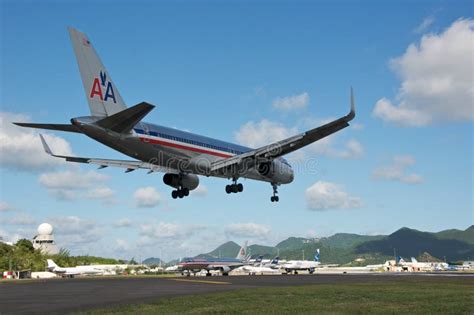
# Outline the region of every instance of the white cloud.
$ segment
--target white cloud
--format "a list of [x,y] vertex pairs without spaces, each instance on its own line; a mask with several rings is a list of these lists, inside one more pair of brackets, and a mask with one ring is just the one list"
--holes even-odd
[[380,180],[387,180],[398,181],[411,184],[417,184],[422,182],[423,178],[419,175],[415,173],[406,174],[406,169],[411,166],[415,164],[415,159],[407,154],[403,156],[394,156],[393,159],[392,165],[376,168],[373,173],[373,178]]
[[307,189],[305,195],[308,209],[318,211],[322,211],[334,209],[348,209],[361,207],[362,203],[360,198],[351,196],[347,193],[346,193],[342,187],[336,184],[328,182],[318,181]]
[[49,189],[56,189],[77,190],[84,189],[92,187],[95,183],[99,182],[103,182],[108,178],[106,175],[100,174],[94,171],[89,171],[85,172],[81,171],[76,172],[67,170],[69,171],[52,172],[41,174],[39,178],[39,182],[44,186]]
[[7,225],[32,225],[36,223],[35,219],[29,215],[24,213],[16,214],[17,215],[10,217],[0,218],[0,224]]
[[8,203],[1,201],[0,202],[0,212],[15,211],[15,208],[8,204]]
[[138,188],[134,193],[133,197],[135,201],[136,206],[140,208],[151,208],[157,206],[162,200],[162,199],[160,195],[153,186],[149,186],[147,187]]
[[190,237],[195,233],[201,230],[205,229],[205,227],[201,225],[182,225],[174,223],[162,222],[157,223],[148,223],[140,225],[140,233],[141,235],[149,238],[150,240],[154,239],[155,240],[168,239],[177,240]]
[[[40,184],[47,188],[49,194],[57,199],[66,201],[70,200],[74,200],[80,197],[88,199],[92,199],[101,200],[105,203],[110,204],[114,202],[114,198],[115,192],[107,186],[103,186],[103,183],[110,177],[93,171],[89,171],[85,172],[78,169],[76,170],[70,170],[54,172],[44,173],[39,176],[39,180]],[[98,184],[101,186],[94,186]]]
[[423,21],[412,31],[415,33],[419,34],[424,32],[434,23],[435,19],[433,15],[431,15],[423,19]]
[[59,216],[48,219],[48,222],[52,225],[54,229],[53,233],[57,236],[56,241],[67,248],[74,247],[81,245],[90,245],[101,239],[103,235],[103,231],[94,220],[85,219],[75,216]]
[[110,188],[106,186],[99,186],[101,187],[96,187],[91,189],[87,192],[86,192],[84,197],[88,199],[101,200],[102,200],[103,203],[107,205],[111,205],[116,203],[115,196],[115,191]]
[[332,135],[315,142],[308,147],[310,151],[318,155],[329,157],[341,158],[346,159],[350,159],[361,158],[364,154],[364,149],[361,143],[354,139],[349,140],[345,144],[345,148],[341,149],[335,148],[333,141],[336,136]]
[[116,239],[116,246],[117,250],[122,251],[127,251],[131,249],[131,247],[127,240],[120,239]]
[[241,237],[245,238],[248,237],[265,238],[269,236],[271,229],[267,226],[255,223],[250,222],[246,223],[235,223],[228,225],[225,229],[226,234],[237,237]]
[[128,227],[132,226],[132,221],[129,219],[127,218],[123,218],[119,220],[114,224],[114,226],[119,227]]
[[[23,115],[4,112],[0,112],[0,163],[1,167],[24,171],[38,171],[52,169],[60,165],[65,165],[64,159],[55,158],[48,155],[44,152],[40,139],[38,135],[38,131],[28,128],[23,128],[12,124],[12,122],[28,122],[29,118]],[[67,141],[59,137],[46,134],[44,136],[54,153],[62,155],[72,155],[71,147]]]
[[303,93],[298,95],[295,95],[281,98],[279,97],[277,98],[273,101],[272,106],[276,109],[288,111],[293,110],[301,109],[306,107],[309,103],[309,94],[306,92]]
[[265,145],[281,140],[297,134],[298,132],[297,128],[285,128],[282,124],[264,119],[257,123],[251,121],[246,123],[234,134],[237,142],[240,144],[253,148],[257,148],[261,146]]
[[390,61],[392,69],[400,76],[402,82],[396,97],[397,105],[385,98],[380,99],[376,104],[373,111],[373,115],[383,120],[406,126],[423,126],[438,122],[470,121],[474,119],[474,81],[473,74],[474,68],[473,64],[474,48],[474,19],[461,19],[456,21],[441,34],[429,34],[422,37],[419,45],[411,44],[403,55]]

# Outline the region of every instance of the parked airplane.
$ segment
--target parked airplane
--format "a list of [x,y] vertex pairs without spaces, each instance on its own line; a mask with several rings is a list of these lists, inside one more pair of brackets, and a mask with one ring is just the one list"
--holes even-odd
[[244,246],[241,247],[236,257],[237,258],[185,258],[178,264],[180,269],[183,274],[187,273],[189,276],[191,272],[194,273],[200,272],[202,270],[207,270],[206,276],[211,276],[211,271],[220,271],[226,277],[230,271],[244,265],[244,264],[248,258],[247,253],[247,242],[245,242]]
[[354,98],[351,88],[351,110],[347,115],[321,126],[291,137],[254,149],[158,125],[142,122],[143,118],[155,107],[145,101],[127,108],[116,86],[99,58],[88,37],[84,33],[69,27],[70,35],[90,110],[90,116],[72,118],[70,124],[59,124],[15,123],[20,126],[69,132],[81,133],[111,148],[131,157],[136,160],[116,160],[56,155],[51,151],[43,137],[41,139],[46,152],[51,155],[72,162],[94,164],[102,168],[111,166],[125,168],[125,173],[140,169],[147,169],[149,174],[158,171],[164,172],[163,183],[174,188],[171,194],[173,199],[187,197],[190,191],[196,189],[199,184],[199,175],[232,179],[232,184],[225,187],[227,194],[243,192],[243,185],[237,182],[241,177],[270,183],[273,189],[272,202],[278,202],[277,189],[279,185],[292,183],[294,176],[292,167],[282,156],[297,150],[349,126],[349,122],[355,117]]
[[302,260],[291,260],[287,262],[282,265],[282,268],[288,273],[294,272],[294,274],[298,274],[298,270],[299,271],[307,270],[311,275],[314,272],[315,268],[321,267],[320,266],[320,251],[318,248],[317,250],[314,257],[314,261]]
[[47,269],[51,272],[55,273],[62,276],[73,277],[77,275],[96,275],[103,274],[105,270],[101,270],[92,266],[87,266],[65,267],[61,267],[56,264],[53,260],[49,259],[47,259]]
[[256,275],[261,274],[259,275],[268,274],[281,274],[281,271],[275,268],[261,264],[262,265],[245,265],[240,267],[235,270],[250,274],[251,275]]

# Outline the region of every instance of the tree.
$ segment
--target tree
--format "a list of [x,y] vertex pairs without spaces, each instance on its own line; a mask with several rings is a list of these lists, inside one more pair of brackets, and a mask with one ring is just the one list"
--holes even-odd
[[30,240],[24,239],[19,239],[15,245],[19,248],[25,249],[26,250],[32,253],[34,252],[34,248],[32,242]]

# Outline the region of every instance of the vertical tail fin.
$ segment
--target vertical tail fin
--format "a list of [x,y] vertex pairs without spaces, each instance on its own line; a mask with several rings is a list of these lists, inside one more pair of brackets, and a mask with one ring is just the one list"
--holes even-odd
[[68,28],[71,40],[81,76],[84,88],[92,116],[103,117],[110,116],[127,108],[119,92],[101,61],[87,36],[83,33],[73,28]]
[[315,261],[318,262],[320,261],[320,250],[319,247],[316,251],[314,258]]
[[52,260],[50,259],[47,259],[47,268],[51,270],[57,267],[59,266]]
[[247,251],[248,241],[246,241],[244,245],[240,248],[238,255],[237,254],[236,259],[239,259],[243,261],[247,259]]
[[412,264],[413,263],[417,263],[418,262],[415,257],[411,257]]

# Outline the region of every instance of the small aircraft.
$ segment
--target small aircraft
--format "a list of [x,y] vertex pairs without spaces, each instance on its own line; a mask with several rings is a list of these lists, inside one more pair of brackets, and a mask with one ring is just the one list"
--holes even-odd
[[165,173],[162,180],[165,184],[174,188],[171,193],[173,199],[185,197],[199,185],[199,176],[227,178],[233,183],[225,186],[226,194],[243,192],[244,186],[237,180],[244,178],[271,183],[273,194],[270,198],[271,202],[279,202],[278,186],[291,183],[295,177],[291,165],[282,157],[349,126],[349,122],[355,117],[354,95],[351,88],[351,110],[347,115],[321,126],[279,141],[254,149],[171,128],[141,121],[155,106],[144,101],[128,109],[118,90],[94,49],[90,40],[85,34],[70,27],[69,32],[82,80],[91,115],[72,118],[69,124],[39,123],[14,123],[19,126],[85,134],[84,135],[130,157],[135,160],[118,160],[58,155],[53,153],[41,135],[41,140],[47,154],[72,162],[94,164],[100,168],[111,167],[125,168],[126,173],[139,169],[144,169],[151,173],[159,171]]
[[247,254],[247,242],[245,242],[244,246],[241,247],[236,257],[237,258],[185,258],[178,264],[179,268],[183,275],[186,273],[189,276],[191,272],[195,274],[203,270],[207,270],[206,276],[211,276],[211,271],[217,271],[221,272],[223,276],[228,276],[229,272],[239,267],[243,266],[246,262],[248,258]]
[[87,266],[65,267],[61,267],[56,264],[53,260],[49,259],[47,259],[47,268],[49,271],[61,276],[73,278],[74,276],[81,275],[99,275],[104,273],[104,270],[97,269],[92,266]]
[[300,271],[306,270],[311,274],[313,274],[316,268],[320,267],[320,251],[321,250],[317,249],[313,261],[303,260],[292,260],[288,261],[282,265],[282,269],[284,269],[288,274],[292,272],[297,275],[299,270]]

